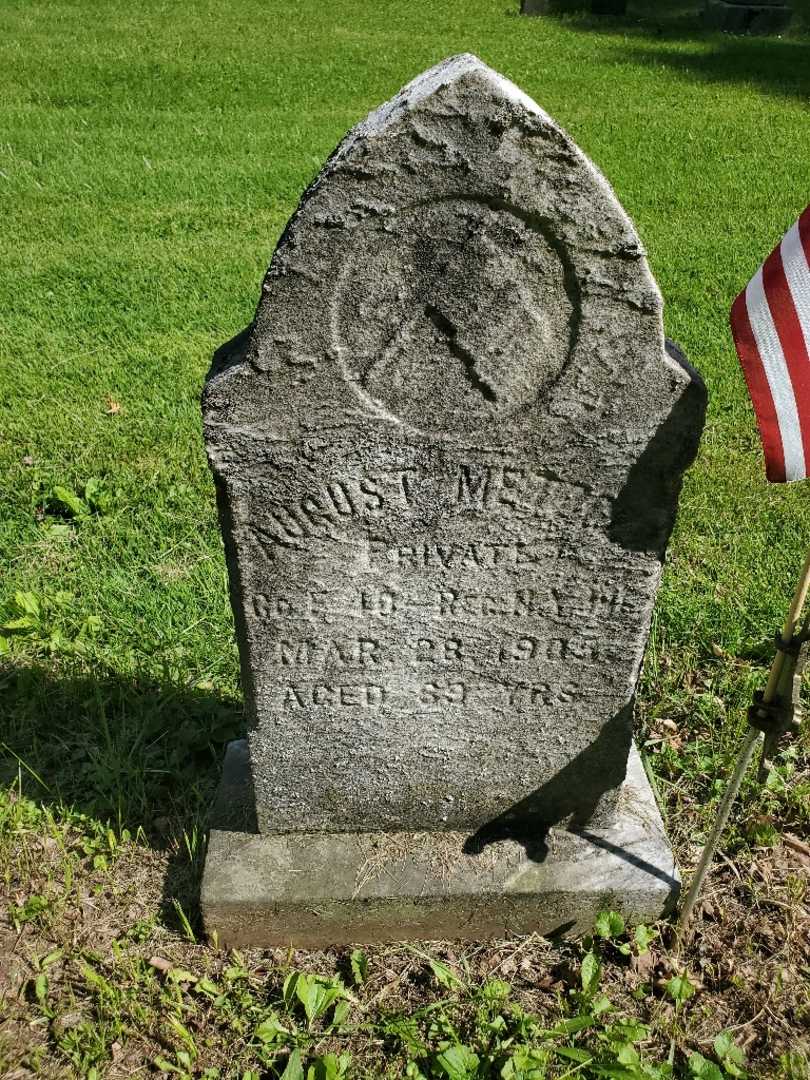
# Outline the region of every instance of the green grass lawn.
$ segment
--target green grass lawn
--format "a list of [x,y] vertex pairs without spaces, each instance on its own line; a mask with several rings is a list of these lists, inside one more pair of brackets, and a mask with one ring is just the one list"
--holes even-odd
[[[348,128],[417,73],[453,52],[471,51],[518,83],[561,123],[606,175],[638,227],[666,301],[666,328],[705,377],[711,399],[702,450],[686,481],[643,680],[638,719],[682,864],[690,868],[744,723],[743,709],[762,676],[810,536],[808,486],[767,486],[754,422],[727,328],[729,303],[810,199],[810,8],[798,2],[795,27],[787,38],[744,39],[704,33],[691,5],[633,4],[627,20],[604,23],[582,15],[518,18],[515,0],[313,0],[194,4],[2,0],[0,21],[0,623],[16,624],[0,666],[0,845],[0,1021],[0,1074],[128,1076],[143,1067],[189,1075],[279,1076],[295,1043],[305,1058],[351,1052],[350,1076],[406,1075],[431,1077],[604,1075],[582,1057],[552,1054],[535,1072],[443,1060],[443,1043],[473,1047],[483,1063],[499,1017],[544,1014],[552,1025],[594,1010],[579,971],[587,947],[552,956],[541,942],[416,953],[405,946],[369,952],[369,974],[349,973],[347,954],[229,957],[196,941],[195,889],[204,819],[224,743],[242,731],[237,662],[213,492],[202,444],[198,399],[212,350],[250,321],[274,244],[305,186]],[[722,1027],[738,1028],[755,1076],[801,1077],[807,1046],[806,864],[780,838],[809,836],[807,735],[773,775],[765,796],[749,781],[728,842],[738,866],[721,865],[712,934],[685,959],[700,993],[678,1002],[647,971],[630,990],[613,943],[598,949],[616,1004],[649,1028],[635,1039],[645,1059],[683,1075],[737,1075],[712,1041]],[[349,1019],[306,1018],[280,988],[291,966],[354,984]],[[604,1018],[553,1038],[587,1057],[621,1041]],[[255,1035],[274,1000],[283,1034]],[[688,1054],[698,1051],[724,1072],[689,1072]],[[763,918],[779,927],[779,949],[756,929]],[[169,956],[176,975],[147,963],[152,955]],[[524,1044],[547,1045],[525,1020]],[[740,970],[721,974],[730,949]],[[509,977],[512,997],[489,983]]]

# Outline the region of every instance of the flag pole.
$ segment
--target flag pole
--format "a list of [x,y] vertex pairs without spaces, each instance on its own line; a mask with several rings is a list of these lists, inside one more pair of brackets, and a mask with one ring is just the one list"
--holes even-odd
[[[677,932],[677,946],[684,944],[692,916],[730,814],[731,809],[760,738],[761,730],[749,725],[749,730],[738,754],[734,770],[718,810],[716,821],[704,847],[679,916]],[[810,550],[808,550],[800,577],[784,625],[780,643],[771,666],[769,678],[761,700],[762,705],[769,705],[776,701],[782,679],[787,653],[783,647],[792,643],[810,588]]]

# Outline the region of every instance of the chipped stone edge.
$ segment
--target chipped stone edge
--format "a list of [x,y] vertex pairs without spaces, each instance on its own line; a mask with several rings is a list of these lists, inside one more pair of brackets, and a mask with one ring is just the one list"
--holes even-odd
[[[455,861],[445,858],[450,837],[444,833],[262,835],[233,829],[241,791],[244,810],[249,812],[249,764],[244,741],[229,746],[216,813],[229,812],[225,827],[211,830],[201,892],[201,905],[206,932],[221,944],[236,947],[321,947],[359,942],[425,939],[486,939],[514,932],[574,937],[589,932],[600,909],[617,909],[630,921],[655,920],[673,909],[680,881],[655,798],[636,749],[632,750],[616,816],[610,825],[572,834],[554,828],[547,837],[548,854],[541,862],[529,859],[515,841],[504,841],[486,848],[483,855],[459,854],[465,837],[454,837]],[[395,853],[389,868],[371,877],[365,873],[369,849],[373,844],[390,844]]]
[[491,83],[493,88],[508,100],[553,125],[554,121],[535,101],[515,84],[469,52],[449,57],[418,75],[389,100],[373,110],[349,132],[341,144],[341,149],[347,153],[356,140],[381,134],[385,128],[399,121],[406,112],[414,110],[418,105],[441,89],[469,75],[476,75]]

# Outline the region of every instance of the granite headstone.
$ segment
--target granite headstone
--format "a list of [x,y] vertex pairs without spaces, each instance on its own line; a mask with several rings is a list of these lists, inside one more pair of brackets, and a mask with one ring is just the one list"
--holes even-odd
[[702,383],[662,333],[662,302],[635,231],[605,179],[559,127],[518,88],[473,57],[460,55],[424,73],[350,132],[305,194],[276,248],[253,324],[216,355],[204,396],[205,436],[218,493],[249,723],[248,748],[232,747],[219,807],[246,805],[251,817],[212,832],[203,891],[205,923],[234,944],[316,943],[414,936],[473,936],[510,929],[581,929],[604,902],[645,917],[659,913],[676,888],[674,869],[651,794],[631,747],[632,703],[683,470],[694,457],[705,405]]

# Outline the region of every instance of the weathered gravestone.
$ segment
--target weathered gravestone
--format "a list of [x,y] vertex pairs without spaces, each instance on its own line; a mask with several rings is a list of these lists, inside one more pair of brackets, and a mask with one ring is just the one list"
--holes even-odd
[[231,944],[320,943],[583,929],[604,906],[647,918],[659,914],[676,888],[674,867],[651,792],[630,741],[632,700],[683,470],[694,456],[704,409],[703,384],[662,337],[661,300],[634,230],[606,181],[559,127],[515,86],[471,56],[461,55],[426,72],[350,132],[306,193],[276,249],[252,326],[217,353],[204,396],[206,440],[218,490],[250,728],[248,743],[230,747],[217,813],[227,819],[211,834],[202,897],[205,925]]

